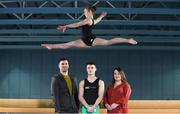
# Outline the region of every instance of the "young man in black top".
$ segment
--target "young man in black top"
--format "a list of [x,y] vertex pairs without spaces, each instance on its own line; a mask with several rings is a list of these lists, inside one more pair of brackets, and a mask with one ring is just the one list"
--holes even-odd
[[96,66],[95,63],[91,62],[89,64],[88,62],[86,66],[87,74],[87,78],[81,81],[80,80],[79,89],[79,99],[83,106],[82,107],[82,112],[83,114],[88,113],[96,113],[96,114],[100,113],[100,109],[99,105],[102,99],[103,99],[104,91],[104,81],[98,78],[98,76],[97,78],[95,74],[96,70]]

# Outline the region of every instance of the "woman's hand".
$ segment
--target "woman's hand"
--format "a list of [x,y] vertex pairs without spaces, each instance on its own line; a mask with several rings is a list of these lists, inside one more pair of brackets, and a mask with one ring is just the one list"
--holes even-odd
[[113,103],[112,105],[111,103],[111,108],[114,109],[118,106],[119,106],[119,104]]
[[67,28],[66,26],[58,26],[57,28],[58,30],[62,30],[63,33]]
[[103,17],[105,17],[107,14],[107,12],[102,12],[101,15]]
[[111,106],[109,104],[105,104],[105,105],[107,109],[108,110],[112,110]]

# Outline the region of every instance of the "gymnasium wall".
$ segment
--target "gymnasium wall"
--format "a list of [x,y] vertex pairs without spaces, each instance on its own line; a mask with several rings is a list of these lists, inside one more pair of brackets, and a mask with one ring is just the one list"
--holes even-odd
[[110,82],[112,78],[112,73],[114,68],[119,66],[125,70],[126,76],[130,83],[132,88],[132,92],[131,99],[159,99],[163,100],[174,99],[180,99],[180,60],[180,52],[176,50],[177,51],[172,51],[168,50],[164,51],[158,50],[135,50],[131,51],[127,50],[90,50],[86,49],[82,50],[54,50],[50,51],[46,50],[29,50],[31,49],[24,50],[16,49],[10,50],[0,50],[0,98],[41,98],[39,99],[47,98],[51,98],[50,92],[50,88],[51,76],[59,72],[58,65],[58,60],[62,57],[68,57],[70,60],[70,70],[73,75],[77,78],[78,82],[86,77],[86,70],[85,64],[90,61],[93,61],[97,63],[97,76],[104,80],[106,87]]

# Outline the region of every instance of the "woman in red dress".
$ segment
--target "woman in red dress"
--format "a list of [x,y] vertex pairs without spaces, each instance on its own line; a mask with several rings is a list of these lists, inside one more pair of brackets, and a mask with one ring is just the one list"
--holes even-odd
[[107,89],[106,93],[105,94],[104,100],[104,104],[107,109],[107,112],[110,113],[127,114],[128,112],[128,100],[131,94],[131,88],[125,76],[124,71],[120,68],[118,67],[114,69],[113,77],[112,82]]

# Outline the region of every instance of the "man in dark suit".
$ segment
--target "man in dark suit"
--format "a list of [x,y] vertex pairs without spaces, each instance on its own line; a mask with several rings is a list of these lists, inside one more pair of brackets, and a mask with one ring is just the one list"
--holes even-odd
[[55,112],[58,113],[78,113],[79,107],[78,93],[77,84],[74,78],[70,75],[68,71],[69,67],[69,62],[67,58],[61,58],[59,62],[59,65],[60,73],[55,76],[52,77],[51,86],[51,93],[53,97],[53,99],[55,103]]

